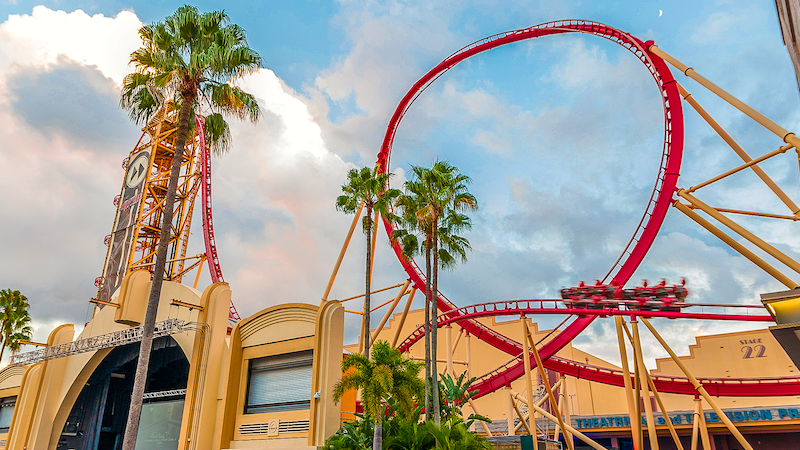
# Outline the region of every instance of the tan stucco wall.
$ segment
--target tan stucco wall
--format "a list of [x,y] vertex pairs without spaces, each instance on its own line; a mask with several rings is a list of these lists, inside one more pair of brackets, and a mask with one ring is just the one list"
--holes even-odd
[[[566,399],[574,410],[570,413],[583,415],[616,413],[618,401],[624,394],[624,389],[567,377],[566,382]],[[513,357],[475,338],[470,336],[471,360],[471,376],[480,376],[485,374],[510,361]],[[503,389],[483,397],[475,401],[479,413],[497,421],[506,420],[508,411],[507,394]],[[507,321],[498,321],[493,318],[485,318],[478,321],[520,343],[522,339],[522,329],[518,319]],[[584,362],[603,367],[618,368],[608,362],[575,348],[570,344],[556,354],[567,359]],[[424,322],[424,310],[414,310],[409,312],[401,330],[398,344]],[[459,327],[453,326],[453,342],[459,341],[453,356],[454,361],[467,361],[465,335],[458,339]],[[395,335],[401,314],[393,315],[379,335],[377,339],[392,341]],[[438,358],[444,361],[446,345],[445,331],[441,328],[439,332]],[[539,330],[538,325],[528,319],[529,328],[537,341],[547,335],[550,330]],[[411,357],[420,358],[424,357],[424,348],[420,340],[410,351]],[[524,378],[512,382],[511,389],[521,394],[526,393]],[[466,364],[455,364],[454,368],[457,375],[466,370]],[[439,362],[438,369],[442,373],[446,368],[445,362]],[[350,351],[357,351],[357,345],[345,347]]]
[[[696,337],[696,344],[678,353],[681,360],[696,377],[725,378],[798,377],[800,373],[782,348],[767,329]],[[789,397],[767,397],[735,398],[723,397],[715,399],[722,408],[795,405],[800,404],[800,395]],[[672,359],[657,359],[657,368],[651,371],[651,375],[682,376],[681,371]],[[692,400],[681,395],[664,395],[665,406],[669,409],[691,409]],[[708,404],[703,402],[704,408],[708,409]]]
[[[798,370],[768,330],[762,330],[698,337],[697,344],[688,349],[675,349],[680,354],[689,355],[682,358],[695,376],[725,378],[798,376]],[[571,414],[584,416],[628,413],[623,388],[566,377],[566,392]],[[480,376],[510,361],[512,357],[475,338],[471,338],[471,350],[472,376]],[[800,397],[758,397],[754,398],[718,398],[721,407],[726,408],[789,405],[800,404]],[[503,389],[475,401],[479,412],[497,421],[506,420],[508,411],[507,394]],[[618,369],[615,365],[575,348],[570,344],[556,354],[567,359],[597,366]],[[484,324],[518,342],[522,340],[522,330],[518,319],[498,323],[494,318],[479,319]],[[424,312],[420,310],[410,311],[399,335],[398,344],[413,332],[424,320]],[[693,400],[692,396],[674,395],[663,395],[667,410],[693,410]],[[659,359],[657,368],[650,374],[682,376],[680,371],[671,359]],[[393,341],[401,314],[394,314],[377,338]],[[459,361],[467,360],[465,339],[462,335],[452,359]],[[746,346],[764,345],[763,357],[756,358],[757,352],[753,351],[750,358],[743,358]],[[445,331],[440,328],[438,352],[440,360],[445,359]],[[546,335],[550,330],[539,330],[537,325],[528,319],[535,341]],[[411,348],[410,356],[420,358],[425,354],[421,340]],[[524,377],[512,382],[511,389],[524,395],[525,391]],[[466,365],[456,364],[454,371],[458,374],[466,370]],[[460,327],[453,326],[453,341],[456,341]],[[441,373],[445,370],[446,364],[440,361],[438,368]],[[351,351],[357,351],[357,345],[345,347]],[[616,347],[616,338],[609,345]]]
[[[103,349],[42,362],[34,366],[28,375],[26,382],[22,382],[20,389],[24,391],[17,405],[7,448],[13,449],[25,447],[29,450],[55,448],[67,417],[84,384],[111,349]],[[48,345],[55,345],[121,330],[131,327],[114,321],[118,308],[107,306],[96,309],[94,316],[79,336],[73,337],[73,325],[62,325],[52,332],[48,340]],[[173,299],[192,304],[200,304],[200,291],[173,282],[164,282],[157,315],[157,321],[176,318],[189,322],[197,320],[199,311],[171,305]],[[127,296],[121,302],[138,303],[145,302],[150,289],[150,282],[147,278],[134,276]],[[173,336],[191,361],[194,340],[193,333],[180,333]],[[120,290],[112,298],[112,302],[120,302]],[[139,311],[143,316],[144,310],[139,307]]]
[[[336,302],[329,302],[319,307],[306,304],[284,304],[265,309],[237,323],[230,336],[230,350],[223,375],[221,413],[224,418],[219,434],[215,435],[214,448],[230,449],[243,448],[264,449],[297,448],[319,445],[338,428],[339,407],[334,404],[330,394],[334,383],[340,379],[339,368],[342,357],[343,319],[343,308]],[[304,410],[248,414],[244,414],[250,360],[261,357],[295,352],[314,350],[312,390],[320,392],[320,398],[315,400],[313,391],[311,410]],[[266,433],[252,434],[240,434],[240,426],[256,424],[265,425],[274,420],[281,422],[309,421],[309,432],[284,432],[270,437]]]

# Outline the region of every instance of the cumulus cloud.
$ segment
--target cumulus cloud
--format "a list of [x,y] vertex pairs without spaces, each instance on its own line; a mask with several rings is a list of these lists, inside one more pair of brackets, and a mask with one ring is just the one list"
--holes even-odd
[[[650,76],[633,57],[609,44],[581,36],[519,46],[499,56],[513,60],[505,66],[517,79],[489,69],[489,58],[457,67],[419,98],[401,126],[394,155],[395,186],[402,184],[408,163],[427,164],[436,156],[448,157],[474,179],[482,209],[469,236],[475,249],[469,263],[441,276],[443,291],[459,304],[524,297],[554,297],[560,287],[603,276],[631,235],[647,203],[660,157],[662,130],[660,101]],[[396,0],[385,3],[342,2],[330,26],[344,32],[343,51],[303,86],[290,87],[267,68],[241,83],[258,98],[264,114],[258,125],[234,122],[231,154],[214,160],[214,206],[220,259],[242,315],[282,302],[318,302],[351,219],[332,208],[348,168],[372,164],[393,110],[411,84],[453,50],[483,36],[572,14],[570,3],[523,8],[511,17],[489,0],[455,5]],[[53,324],[65,321],[83,323],[105,253],[101,238],[109,232],[122,174],[120,164],[139,134],[117,108],[118,86],[127,70],[128,54],[138,46],[139,18],[130,11],[111,17],[37,7],[29,15],[11,16],[0,25],[0,152],[0,204],[16,213],[0,221],[0,235],[14,237],[0,242],[0,282],[24,290],[32,300],[40,340]],[[753,303],[759,293],[781,288],[774,281],[673,210],[636,278],[687,277],[695,301]],[[730,71],[740,53],[695,55],[704,64],[725,69],[709,76],[792,130],[800,123],[796,97],[782,95],[796,85],[788,65],[785,77],[764,82],[759,68]],[[681,184],[687,186],[740,164],[692,113],[687,113],[687,149]],[[743,179],[702,194],[714,206],[781,209],[782,204],[764,200],[751,173]],[[749,9],[733,8],[722,16],[708,15],[707,36],[689,36],[681,48],[687,51],[732,33],[743,16],[753,17],[760,29],[776,25]],[[341,299],[363,290],[364,238],[356,233],[331,296]],[[716,116],[754,156],[773,149],[771,137],[723,107]],[[729,330],[728,324],[665,321],[658,326],[676,347],[688,345],[693,335]],[[577,346],[614,362],[608,322],[597,322],[575,342]],[[751,220],[745,224],[795,257],[800,252],[790,224],[768,224]],[[779,68],[785,51],[775,43],[731,41],[758,65]],[[374,285],[385,286],[405,279],[381,232]],[[781,182],[795,180],[794,164],[769,165],[768,172]],[[687,86],[710,109],[720,106],[687,82]],[[482,25],[470,17],[488,10],[492,20]],[[197,218],[192,245],[202,251]],[[350,339],[358,328],[354,320],[347,325]],[[797,185],[786,191],[800,199]]]
[[106,77],[94,66],[89,66],[72,61],[61,55],[54,64],[48,64],[46,68],[30,66],[14,71],[6,80],[11,107],[29,129],[45,134],[49,139],[60,134],[73,141],[82,143],[88,150],[100,152],[118,151],[120,147],[127,147],[135,137],[126,114],[117,105],[119,96],[114,81]]
[[55,11],[41,5],[33,8],[32,15],[10,15],[0,28],[0,70],[8,70],[9,66],[21,65],[44,66],[56,62],[61,55],[83,64],[94,65],[107,77],[119,84],[126,73],[130,53],[142,44],[137,32],[142,23],[133,12],[123,11],[112,17],[107,17],[101,14],[90,16],[81,10],[68,13],[64,11]]
[[[236,293],[236,304],[250,314],[268,305],[287,302],[319,302],[351,218],[335,210],[334,204],[348,169],[353,166],[329,151],[321,136],[321,131],[303,102],[270,71],[265,69],[244,81],[242,87],[256,96],[265,113],[264,119],[255,126],[244,123],[233,123],[234,147],[228,156],[215,161],[215,220],[222,259]],[[345,275],[338,280],[334,294],[344,298],[343,292],[357,292],[363,282],[358,278],[350,279]],[[357,234],[343,273],[361,261],[361,240]]]
[[[119,164],[135,142],[136,130],[117,109],[117,83],[126,69],[125,50],[139,41],[135,31],[141,24],[132,13],[120,13],[117,17],[89,16],[80,11],[67,13],[36,7],[31,15],[11,16],[0,25],[0,138],[3,143],[1,154],[0,201],[9,212],[0,223],[0,251],[4,256],[0,266],[0,282],[24,292],[30,298],[35,325],[67,321],[82,325],[90,316],[89,297],[94,295],[93,279],[100,273],[105,252],[102,237],[110,231],[114,210],[111,199],[118,193],[123,171]],[[38,325],[35,338],[43,341],[49,331],[49,325]]]
[[[0,139],[4,144],[1,152],[0,203],[19,214],[6,215],[0,225],[0,234],[8,238],[0,242],[0,283],[22,290],[31,299],[37,339],[44,340],[54,323],[73,322],[80,325],[90,317],[91,309],[88,299],[96,293],[92,280],[100,274],[106,249],[102,242],[112,225],[114,210],[111,199],[118,193],[123,173],[120,163],[138,139],[139,132],[118,107],[119,84],[127,69],[127,55],[140,44],[136,31],[142,24],[132,12],[122,12],[113,18],[76,11],[69,13],[36,6],[31,15],[12,16],[0,26]],[[229,156],[214,160],[215,209],[223,270],[234,288],[236,304],[244,316],[273,304],[295,301],[318,303],[349,219],[334,210],[334,198],[350,164],[329,151],[307,106],[272,71],[265,69],[241,82],[243,87],[256,95],[264,113],[258,125],[232,122],[234,142]],[[341,276],[333,295],[349,296],[364,282]],[[202,251],[198,216],[190,246]],[[344,270],[359,262],[358,256],[347,258]],[[392,263],[386,258],[377,267]],[[356,238],[352,248],[360,249]]]

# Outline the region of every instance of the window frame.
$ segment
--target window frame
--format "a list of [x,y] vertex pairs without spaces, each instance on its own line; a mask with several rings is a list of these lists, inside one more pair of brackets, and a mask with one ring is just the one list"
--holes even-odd
[[[313,386],[310,387],[307,400],[301,400],[286,402],[259,404],[255,405],[250,403],[250,398],[252,387],[253,373],[267,373],[284,369],[299,367],[308,367],[310,385],[313,384],[313,349],[299,351],[269,355],[249,359],[248,363],[245,394],[244,398],[243,413],[246,415],[298,411],[310,409],[312,397],[311,391]],[[303,359],[283,364],[266,367],[254,367],[254,365],[260,361],[295,355],[299,357],[305,354],[309,356]]]
[[[0,410],[3,408],[11,408],[11,421],[13,420],[14,409],[16,408],[16,404],[17,396],[10,396],[8,397],[0,398]],[[10,422],[8,427],[0,427],[0,433],[9,433],[11,424]]]

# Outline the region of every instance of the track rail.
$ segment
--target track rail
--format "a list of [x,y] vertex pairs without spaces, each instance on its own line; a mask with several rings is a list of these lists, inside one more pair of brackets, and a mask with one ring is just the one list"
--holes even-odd
[[[709,378],[697,377],[698,380],[712,396],[752,397],[775,396],[793,396],[800,395],[800,377],[748,378],[741,379],[721,378]],[[620,370],[605,368],[582,363],[555,356],[543,362],[544,367],[562,374],[582,379],[620,387],[624,386],[624,375]],[[478,398],[504,386],[523,375],[521,356],[479,378],[471,388],[480,390],[474,398]],[[653,376],[653,380],[659,392],[676,394],[695,395],[697,391],[689,380],[683,377]]]
[[[638,309],[641,305],[635,301],[614,301],[619,305],[619,309],[595,309],[573,308],[565,305],[562,300],[548,299],[539,300],[515,300],[484,303],[457,308],[437,317],[438,328],[464,321],[487,317],[539,315],[568,315],[603,317],[619,315],[623,316],[653,318],[717,320],[775,322],[763,306],[745,305],[703,304],[689,303],[680,311],[642,310]],[[424,336],[424,329],[421,325],[397,347],[401,352],[405,352]],[[658,303],[652,301],[650,306],[655,307],[662,306]],[[700,310],[686,313],[685,309]]]
[[[437,318],[438,327],[489,317],[524,315],[562,315],[567,314],[603,317],[618,315],[653,318],[657,317],[693,319],[773,322],[772,316],[764,313],[764,306],[712,304],[688,304],[685,309],[700,310],[691,312],[679,311],[648,311],[628,309],[639,306],[638,302],[619,301],[620,309],[579,309],[565,306],[561,300],[514,300],[479,304],[458,308]],[[709,378],[697,378],[711,394],[717,396],[771,396],[800,395],[800,376],[751,379]],[[574,377],[616,386],[624,386],[623,372],[618,370],[581,363],[556,356],[552,356],[542,363],[548,369]],[[521,347],[509,362],[478,378],[472,387],[479,391],[475,398],[483,396],[507,385],[524,374]],[[689,380],[683,377],[654,376],[653,380],[660,392],[680,394],[692,394],[696,392]],[[405,352],[424,336],[421,326],[397,348]]]
[[[661,162],[649,203],[635,232],[620,256],[610,269],[607,276],[620,285],[624,285],[630,278],[643,259],[653,242],[667,213],[679,174],[682,156],[684,135],[681,99],[674,79],[667,66],[661,58],[649,52],[644,42],[624,32],[600,23],[578,20],[570,20],[545,23],[527,28],[498,34],[469,44],[448,57],[418,80],[401,100],[389,122],[377,161],[378,166],[384,174],[389,171],[391,150],[400,122],[415,100],[435,81],[453,67],[470,57],[503,45],[544,36],[571,33],[582,33],[595,35],[616,43],[629,51],[642,62],[653,78],[661,95],[665,123]],[[461,328],[498,349],[512,355],[520,355],[521,344],[473,320],[469,319],[456,322]],[[540,354],[545,361],[566,345],[596,318],[592,315],[579,316],[563,330],[541,347]],[[416,287],[424,291],[425,277],[415,261],[404,258],[399,245],[393,245],[395,253]],[[439,292],[437,305],[449,317],[457,317],[459,314],[454,304]],[[389,237],[393,232],[393,224],[384,217],[384,225]],[[504,375],[498,374],[499,379],[507,380]],[[481,391],[483,395],[489,391]]]
[[[203,232],[206,255],[209,267],[210,276],[213,283],[225,281],[220,266],[215,240],[211,198],[211,159],[210,150],[206,142],[204,130],[205,119],[197,114],[195,119],[201,147],[201,188],[203,219]],[[229,320],[238,321],[241,319],[232,301],[229,307]]]

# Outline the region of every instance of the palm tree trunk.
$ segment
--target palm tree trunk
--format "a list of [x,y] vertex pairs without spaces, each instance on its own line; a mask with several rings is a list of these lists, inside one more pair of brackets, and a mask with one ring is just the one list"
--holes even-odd
[[382,423],[377,421],[376,422],[374,427],[373,440],[373,450],[382,450]]
[[438,341],[438,253],[438,221],[434,218],[433,225],[433,243],[432,247],[433,259],[433,272],[431,292],[432,292],[432,308],[431,359],[434,368],[432,388],[434,395],[433,399],[434,423],[438,428],[441,424],[441,409],[438,385],[438,361],[437,357]]
[[372,235],[372,205],[367,204],[366,208],[367,210],[365,218],[367,225],[366,236],[367,240],[366,257],[366,285],[364,307],[363,313],[364,333],[364,355],[369,357],[370,340],[371,336],[370,329],[370,316],[371,302],[370,293],[371,289],[372,253],[372,245],[371,241]]
[[138,431],[142,405],[142,397],[144,393],[152,346],[154,330],[167,256],[172,219],[181,163],[188,131],[190,115],[196,94],[183,96],[183,103],[180,111],[175,148],[170,176],[163,210],[163,214],[151,290],[147,305],[147,309],[143,326],[143,334],[141,342],[128,415],[122,450],[134,450]]
[[0,345],[0,361],[2,361],[2,358],[6,344],[8,340],[8,337],[6,333],[6,320],[3,320],[0,324],[0,333],[2,333],[1,339],[2,337],[2,345]]
[[426,238],[426,284],[424,320],[425,320],[424,328],[425,346],[425,411],[426,421],[431,419],[433,411],[431,397],[431,353],[430,330],[430,311],[431,289],[431,263],[430,240]]

